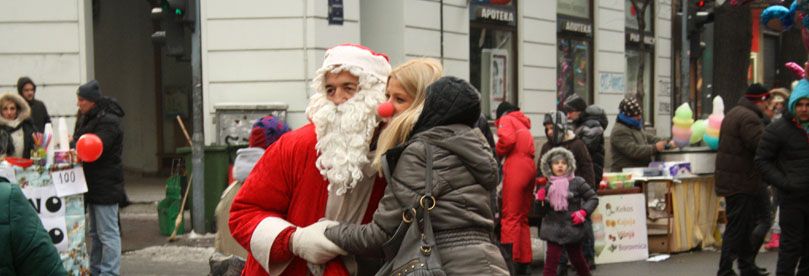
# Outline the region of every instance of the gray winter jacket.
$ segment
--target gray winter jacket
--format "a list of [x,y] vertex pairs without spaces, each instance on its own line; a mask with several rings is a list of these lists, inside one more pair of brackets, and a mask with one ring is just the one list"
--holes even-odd
[[[585,236],[585,229],[584,224],[573,225],[571,214],[581,209],[585,210],[588,216],[593,213],[598,204],[598,199],[594,190],[587,184],[583,178],[577,176],[570,181],[568,199],[568,210],[564,211],[554,211],[551,206],[547,198],[544,202],[544,208],[547,208],[547,213],[543,216],[540,232],[540,239],[559,244],[568,244],[581,242]],[[540,166],[542,173],[548,176],[553,175],[550,166],[549,162],[554,156],[562,154],[567,159],[567,163],[571,166],[571,171],[575,171],[575,158],[571,152],[561,147],[557,147],[552,149],[542,156]],[[543,189],[548,189],[554,184],[549,181],[547,186]]]
[[[405,147],[395,164],[390,164],[391,175],[386,175],[388,185],[371,222],[364,225],[343,224],[329,228],[325,232],[326,237],[351,254],[382,257],[382,245],[391,238],[402,219],[402,206],[397,200],[414,204],[425,191],[425,158],[433,158],[433,194],[436,198],[436,206],[431,212],[431,219],[443,267],[448,275],[507,275],[508,271],[504,260],[498,249],[491,241],[490,235],[493,230],[493,216],[490,204],[490,196],[498,181],[497,164],[491,153],[491,149],[480,130],[457,124],[434,127],[415,135]],[[426,156],[425,147],[428,143],[433,146],[433,156]],[[383,166],[388,166],[388,158],[384,158]]]

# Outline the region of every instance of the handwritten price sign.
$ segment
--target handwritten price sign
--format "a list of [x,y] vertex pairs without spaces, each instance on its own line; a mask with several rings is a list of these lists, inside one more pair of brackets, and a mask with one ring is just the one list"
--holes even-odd
[[88,191],[86,180],[83,171],[83,167],[78,167],[68,170],[56,171],[51,173],[51,178],[55,186],[57,195],[60,197],[85,193]]

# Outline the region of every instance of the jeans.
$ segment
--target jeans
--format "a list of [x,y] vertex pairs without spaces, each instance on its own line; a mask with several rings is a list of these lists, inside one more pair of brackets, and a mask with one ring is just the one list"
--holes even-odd
[[[781,234],[781,244],[779,250],[776,275],[809,275],[809,237],[806,236],[809,231],[809,207],[806,207],[806,201],[803,202],[781,202],[780,210]],[[797,274],[795,271],[797,265],[798,267]]]
[[90,225],[89,232],[92,244],[90,251],[90,255],[91,271],[92,275],[99,275],[103,276],[120,274],[121,244],[120,231],[118,221],[118,204],[106,205],[88,204],[89,220]]

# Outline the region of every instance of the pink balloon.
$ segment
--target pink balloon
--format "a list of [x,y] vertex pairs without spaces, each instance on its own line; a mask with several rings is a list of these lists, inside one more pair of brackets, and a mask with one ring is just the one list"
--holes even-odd
[[710,115],[708,120],[708,124],[709,128],[719,129],[721,126],[722,121],[724,117],[723,115]]

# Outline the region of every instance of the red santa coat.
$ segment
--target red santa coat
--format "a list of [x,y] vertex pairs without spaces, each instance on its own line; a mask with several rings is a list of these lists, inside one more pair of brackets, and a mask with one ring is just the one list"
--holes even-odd
[[[280,233],[289,226],[306,227],[324,217],[328,196],[327,188],[328,184],[315,165],[317,154],[315,147],[317,141],[314,124],[308,124],[298,129],[287,133],[271,146],[258,162],[236,196],[232,204],[229,224],[233,238],[250,252],[242,275],[307,275],[308,271],[305,260],[294,256],[291,261],[270,259],[270,251],[274,242],[289,239]],[[384,191],[385,185],[384,179],[377,177],[370,198],[368,207],[364,215],[363,223],[370,222]],[[332,274],[334,269],[345,270],[341,263],[327,266],[326,275]]]
[[502,193],[503,201],[501,225],[501,243],[513,244],[512,257],[515,262],[522,263],[530,263],[532,259],[530,236],[528,221],[528,212],[530,208],[536,173],[536,167],[534,163],[534,157],[535,149],[533,137],[530,131],[530,120],[520,110],[504,114],[497,122],[497,130],[498,140],[496,146],[496,152],[498,156],[506,158],[503,167],[503,186]]

